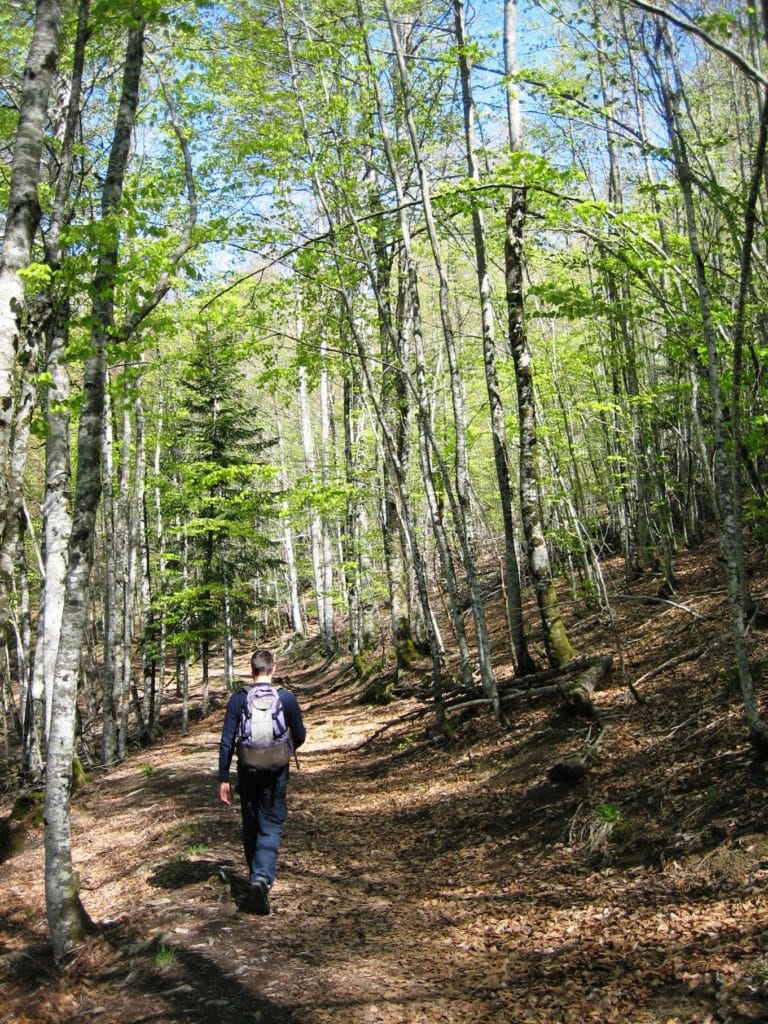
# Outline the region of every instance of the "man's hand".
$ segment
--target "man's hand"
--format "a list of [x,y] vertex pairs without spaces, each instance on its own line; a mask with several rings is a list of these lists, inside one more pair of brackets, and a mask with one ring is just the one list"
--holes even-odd
[[228,782],[222,782],[219,786],[219,796],[221,801],[227,805],[232,805],[232,785]]

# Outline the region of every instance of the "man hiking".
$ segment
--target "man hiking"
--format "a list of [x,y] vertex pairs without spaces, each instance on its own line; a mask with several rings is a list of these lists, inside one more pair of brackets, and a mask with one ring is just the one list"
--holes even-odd
[[250,909],[259,914],[269,914],[269,893],[275,878],[278,852],[287,815],[287,789],[290,756],[305,742],[306,733],[299,704],[293,692],[271,684],[276,659],[270,650],[261,648],[251,656],[252,685],[237,690],[229,697],[221,735],[218,773],[220,801],[228,805],[232,804],[232,786],[230,782],[230,767],[233,756],[237,751],[237,791],[241,802],[243,844],[250,875]]

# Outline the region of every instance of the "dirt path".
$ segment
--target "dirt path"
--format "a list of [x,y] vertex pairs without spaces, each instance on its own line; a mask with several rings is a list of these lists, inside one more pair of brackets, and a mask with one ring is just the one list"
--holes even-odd
[[[0,927],[0,1024],[59,1024],[76,1019],[115,1024],[236,1021],[283,1024],[576,1024],[585,1021],[631,1024],[731,1024],[768,1020],[761,969],[768,975],[768,847],[763,810],[760,828],[726,831],[750,807],[765,807],[763,787],[751,777],[744,747],[725,741],[728,729],[741,736],[737,707],[718,714],[719,742],[708,763],[707,744],[716,738],[703,722],[691,751],[658,712],[643,717],[620,690],[604,697],[613,715],[603,778],[597,771],[587,787],[560,787],[548,781],[545,768],[574,737],[549,707],[529,707],[506,732],[483,716],[463,725],[461,741],[447,751],[425,743],[425,719],[407,719],[408,701],[378,711],[358,705],[350,677],[310,671],[293,675],[310,733],[289,791],[289,820],[269,917],[256,917],[237,909],[238,892],[246,873],[240,845],[239,814],[217,803],[215,777],[222,706],[187,736],[136,755],[111,774],[97,778],[74,799],[73,842],[84,904],[107,936],[85,943],[62,976],[52,971],[46,942],[41,836],[33,835],[24,854],[0,865],[2,923]],[[599,808],[621,807],[626,837],[609,851],[599,832],[609,814]],[[669,781],[662,799],[650,779]],[[714,792],[728,778],[727,800]],[[383,724],[399,717],[401,722],[378,735]],[[712,764],[712,782],[701,765]]]
[[[374,713],[354,702],[350,687],[342,686],[333,697],[322,694],[339,683],[331,673],[314,682],[310,671],[307,682],[295,677],[310,735],[291,778],[289,820],[268,919],[245,913],[236,906],[246,874],[240,843],[239,812],[217,803],[215,777],[221,714],[214,714],[183,740],[149,750],[92,783],[73,802],[73,847],[85,908],[101,924],[115,922],[107,933],[118,954],[104,965],[103,943],[85,947],[61,983],[47,975],[41,837],[32,838],[22,864],[17,858],[0,867],[13,906],[6,934],[14,930],[17,942],[7,944],[18,987],[12,1012],[0,1011],[2,1023],[70,1019],[73,1013],[108,1021],[214,1021],[234,1015],[248,1021],[323,1022],[455,1019],[438,1011],[444,981],[436,974],[428,903],[436,897],[439,881],[422,870],[425,860],[413,846],[409,807],[419,802],[400,781],[394,782],[359,745],[393,715],[391,710]],[[48,982],[46,1003],[29,1016],[30,994],[44,978]],[[14,959],[12,948],[26,944],[27,951]]]

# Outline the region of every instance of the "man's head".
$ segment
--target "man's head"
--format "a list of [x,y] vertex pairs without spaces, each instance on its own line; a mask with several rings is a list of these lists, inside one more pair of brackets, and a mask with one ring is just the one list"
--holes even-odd
[[263,648],[253,652],[251,659],[251,668],[253,677],[264,676],[272,676],[275,664],[275,659],[273,654],[269,649]]

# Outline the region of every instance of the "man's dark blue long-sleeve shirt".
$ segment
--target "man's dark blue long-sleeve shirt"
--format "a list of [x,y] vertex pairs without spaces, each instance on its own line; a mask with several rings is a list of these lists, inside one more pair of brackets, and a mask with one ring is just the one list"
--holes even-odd
[[[247,700],[248,686],[234,692],[230,697],[228,702],[223,725],[220,744],[218,782],[229,782],[230,765],[235,751],[238,722]],[[295,696],[291,691],[278,687],[277,691],[282,704],[286,723],[291,733],[292,749],[297,749],[305,742],[306,732],[299,704]]]

